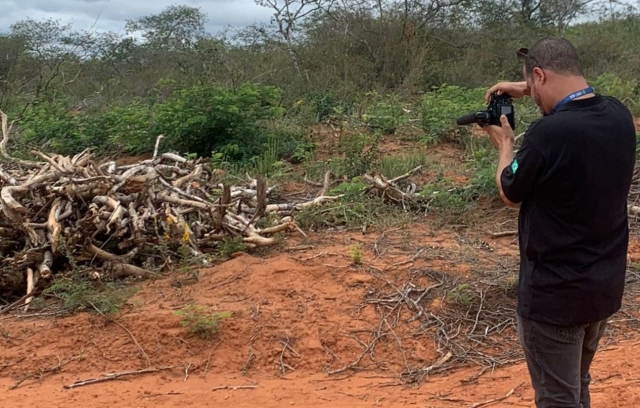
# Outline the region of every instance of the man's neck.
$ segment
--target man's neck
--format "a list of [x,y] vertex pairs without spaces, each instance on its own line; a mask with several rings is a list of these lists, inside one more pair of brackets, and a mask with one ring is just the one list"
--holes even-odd
[[[556,106],[560,102],[569,95],[587,88],[589,86],[583,77],[569,76],[557,77],[557,85],[553,86],[554,91],[550,100],[552,107]],[[589,93],[576,98],[576,100],[589,98],[594,96],[593,93]]]

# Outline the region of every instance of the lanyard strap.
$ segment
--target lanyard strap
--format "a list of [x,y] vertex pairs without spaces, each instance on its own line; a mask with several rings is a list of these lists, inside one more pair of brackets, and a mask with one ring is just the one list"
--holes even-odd
[[577,91],[567,96],[556,105],[551,112],[551,114],[552,114],[556,113],[559,108],[565,104],[572,101],[577,98],[584,95],[591,93],[595,92],[594,91],[593,87],[590,86],[586,88],[579,91]]

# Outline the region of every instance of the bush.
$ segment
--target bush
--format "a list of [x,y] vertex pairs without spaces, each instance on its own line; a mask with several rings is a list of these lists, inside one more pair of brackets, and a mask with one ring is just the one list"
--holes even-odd
[[338,151],[340,157],[334,158],[330,164],[331,169],[335,175],[344,175],[350,179],[354,177],[360,176],[371,170],[376,162],[379,152],[378,148],[381,137],[379,133],[374,135],[364,134],[345,134],[340,140],[338,146]]
[[157,106],[152,134],[164,134],[167,138],[166,142],[168,146],[181,152],[195,153],[201,156],[210,156],[214,150],[225,154],[232,160],[246,161],[260,153],[267,138],[266,126],[268,121],[281,116],[285,112],[277,104],[281,92],[274,87],[258,86],[250,84],[245,84],[236,90],[230,90],[208,86],[197,86],[177,91],[167,102]]
[[285,156],[299,160],[311,147],[304,141],[300,130],[275,125],[274,120],[282,117],[284,110],[278,103],[281,93],[277,88],[250,84],[246,84],[234,90],[202,85],[176,90],[162,102],[152,103],[137,99],[127,105],[114,105],[100,115],[71,114],[64,103],[42,103],[28,110],[21,124],[21,131],[26,144],[34,146],[46,146],[47,150],[63,154],[74,154],[86,148],[93,148],[105,154],[105,148],[137,154],[153,151],[156,137],[161,134],[165,136],[162,146],[163,150],[174,150],[184,154],[190,153],[209,158],[214,151],[221,153],[230,161],[247,163],[261,154],[274,138],[278,140],[279,149],[276,153],[278,157]]
[[470,112],[486,108],[483,101],[486,89],[469,89],[456,86],[444,85],[437,89],[424,95],[422,103],[422,114],[421,123],[427,134],[426,139],[427,142],[438,142],[445,135],[450,134],[458,127],[455,121],[459,117]]
[[625,80],[611,73],[606,73],[597,77],[595,80],[591,81],[591,84],[598,93],[615,97],[628,106],[631,111],[635,114],[640,114],[640,104],[638,98],[638,92],[640,84],[637,80]]
[[72,154],[80,151],[89,146],[89,142],[86,137],[82,134],[84,115],[74,116],[68,111],[63,103],[53,103],[45,102],[36,105],[26,111],[24,116],[20,124],[20,130],[23,142],[27,145],[27,148],[34,147],[64,154]]
[[375,92],[371,92],[366,95],[370,100],[369,105],[362,117],[366,124],[384,134],[394,134],[398,127],[407,123],[408,119],[405,113],[404,108],[398,96],[392,94],[385,97]]

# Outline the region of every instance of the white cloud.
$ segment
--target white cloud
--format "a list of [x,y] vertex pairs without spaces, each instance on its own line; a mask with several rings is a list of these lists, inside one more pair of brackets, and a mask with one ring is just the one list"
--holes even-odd
[[253,0],[186,0],[179,2],[171,0],[0,0],[0,32],[7,32],[12,24],[30,17],[36,20],[42,20],[50,18],[59,20],[64,24],[72,24],[73,28],[79,30],[93,28],[99,31],[110,31],[122,33],[127,19],[131,19],[160,13],[168,6],[178,4],[199,8],[208,16],[207,31],[213,34],[228,26],[243,27],[258,22],[268,22],[271,16],[271,11],[255,4]]

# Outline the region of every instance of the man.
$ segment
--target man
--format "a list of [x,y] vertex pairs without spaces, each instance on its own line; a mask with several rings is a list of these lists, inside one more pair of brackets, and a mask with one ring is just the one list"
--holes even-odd
[[520,266],[517,315],[519,338],[524,350],[538,408],[590,408],[589,369],[608,318],[621,307],[625,279],[628,238],[627,198],[634,168],[636,140],[633,119],[627,108],[616,99],[595,94],[584,79],[576,51],[570,42],[556,37],[539,40],[530,50],[520,49],[517,56],[524,64],[525,82],[499,83],[487,91],[487,101],[492,92],[507,93],[514,97],[531,96],[544,115],[528,128],[520,148],[514,158],[514,135],[505,116],[501,117],[501,126],[488,126],[484,128],[499,151],[496,181],[502,198],[508,206],[520,206],[519,224]]

